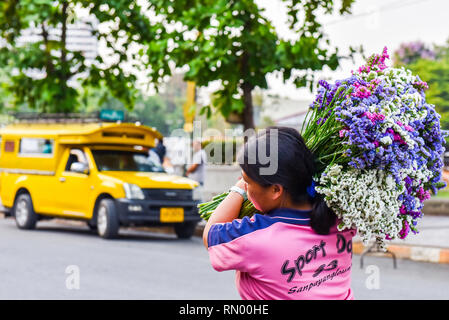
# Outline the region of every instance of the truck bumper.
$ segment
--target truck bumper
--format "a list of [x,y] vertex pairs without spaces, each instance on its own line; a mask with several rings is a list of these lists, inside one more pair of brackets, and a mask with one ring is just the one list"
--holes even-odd
[[119,198],[115,200],[119,218],[120,224],[126,226],[132,225],[163,226],[177,224],[181,222],[161,222],[160,215],[160,209],[174,207],[184,209],[184,213],[183,222],[198,222],[202,220],[199,215],[197,206],[200,201],[190,200],[175,200],[167,201],[147,200],[143,200]]

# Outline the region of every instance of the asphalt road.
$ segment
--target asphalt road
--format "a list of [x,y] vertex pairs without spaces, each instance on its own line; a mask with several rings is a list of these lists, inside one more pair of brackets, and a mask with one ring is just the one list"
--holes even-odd
[[[107,241],[100,238],[82,225],[67,225],[49,221],[39,223],[37,229],[32,231],[17,230],[14,219],[0,219],[0,299],[153,299],[176,300],[180,299],[207,300],[236,300],[240,298],[235,288],[233,271],[219,273],[212,269],[207,253],[200,238],[194,237],[189,240],[178,240],[175,235],[139,231],[127,229],[122,231],[120,239]],[[355,255],[353,263],[353,276],[352,285],[356,299],[449,299],[449,265],[422,263],[405,260],[398,260],[398,269],[393,269],[392,260],[370,256],[365,259],[365,269],[360,269],[360,257]]]

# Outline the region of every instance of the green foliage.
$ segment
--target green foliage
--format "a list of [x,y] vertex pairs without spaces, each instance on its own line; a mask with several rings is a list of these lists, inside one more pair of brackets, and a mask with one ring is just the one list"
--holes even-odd
[[182,105],[178,103],[173,111],[169,112],[170,108],[170,102],[166,100],[161,96],[151,96],[149,97],[141,97],[137,100],[134,108],[130,113],[131,117],[138,119],[144,124],[151,127],[154,127],[165,136],[169,136],[173,130],[182,128],[184,123]]
[[429,88],[426,92],[426,101],[431,104],[435,105],[436,110],[441,116],[441,125],[444,130],[449,130],[449,40],[445,46],[438,47],[434,48],[437,54],[433,59],[420,58],[413,61],[415,62],[404,66],[415,74],[419,75],[422,80],[428,83]]
[[139,92],[136,96],[134,106],[132,110],[127,110],[124,104],[112,95],[106,87],[102,86],[98,88],[92,87],[84,87],[79,97],[79,111],[88,113],[98,111],[102,109],[108,109],[125,111],[130,119],[137,119],[143,124],[150,127],[155,127],[162,135],[167,136],[174,130],[182,128],[184,123],[182,107],[182,101],[170,96],[168,97],[162,95],[146,96]]
[[[159,87],[167,76],[171,76],[174,66],[187,69],[184,80],[192,80],[199,86],[206,86],[219,79],[221,86],[215,93],[212,104],[226,117],[235,112],[243,114],[246,127],[253,127],[251,91],[257,87],[264,89],[268,87],[266,75],[273,72],[280,72],[285,80],[292,79],[297,86],[310,86],[313,82],[313,72],[326,67],[337,69],[339,58],[338,51],[331,48],[317,19],[317,12],[333,13],[340,3],[338,10],[341,14],[348,13],[354,0],[278,0],[287,6],[290,28],[298,34],[297,39],[288,40],[279,35],[254,0],[150,0],[146,2],[135,0],[5,0],[0,3],[0,35],[7,43],[0,45],[0,66],[9,66],[15,70],[6,89],[14,94],[13,106],[26,105],[41,112],[76,112],[80,99],[77,87],[94,88],[104,86],[129,109],[133,106],[139,93],[134,88],[137,72],[146,72],[148,81]],[[80,20],[78,13],[81,9],[97,20],[98,24],[91,24],[92,36],[105,43],[109,52],[102,52],[91,65],[82,52],[68,49],[66,39],[68,25]],[[39,32],[40,37],[37,42],[19,45],[18,40],[23,33],[31,28]],[[57,29],[61,32],[56,39],[48,34],[50,29]],[[211,105],[202,111],[210,116],[212,112]],[[133,73],[125,70],[124,64],[132,67]],[[99,28],[106,25],[110,28]]]
[[[136,78],[135,73],[125,70],[124,63],[131,64],[135,69],[148,68],[147,58],[142,54],[131,54],[128,49],[135,43],[145,48],[153,37],[149,20],[136,0],[99,0],[93,1],[79,0],[4,0],[0,4],[0,37],[7,41],[4,45],[0,41],[0,66],[8,66],[16,70],[11,76],[5,89],[14,94],[13,106],[17,108],[22,103],[40,112],[72,112],[78,110],[78,86],[93,87],[106,86],[113,96],[122,101],[127,108],[131,108],[138,92],[133,89]],[[87,62],[83,52],[67,49],[67,38],[68,26],[81,19],[76,15],[82,9],[97,20],[97,24],[88,23],[91,28],[91,35],[99,41],[103,41],[110,52],[97,56],[93,64]],[[26,30],[33,30],[39,34],[39,40],[35,42],[20,44],[18,40]],[[58,37],[51,36],[50,30],[59,30]],[[111,24],[110,28],[99,27]]]
[[[245,127],[255,127],[248,119],[252,111],[246,114],[243,110],[252,108],[251,91],[257,87],[264,89],[268,87],[266,75],[273,72],[280,72],[285,80],[292,79],[297,86],[304,86],[313,84],[313,72],[327,66],[334,70],[338,67],[339,58],[337,50],[329,49],[320,24],[316,18],[317,12],[324,9],[324,13],[332,13],[337,1],[309,0],[298,1],[292,0],[280,0],[288,6],[289,24],[290,28],[297,32],[298,37],[294,40],[287,40],[277,33],[269,20],[265,18],[263,10],[252,0],[149,0],[149,8],[159,17],[151,26],[151,34],[155,35],[147,53],[153,67],[148,73],[148,78],[157,84],[171,72],[170,63],[180,68],[188,68],[184,79],[194,81],[199,86],[206,86],[219,79],[221,86],[214,94],[212,103],[226,118],[233,112],[243,113],[246,122]],[[354,0],[343,0],[339,13],[347,13]],[[206,106],[202,113],[211,115],[211,106]],[[301,71],[298,75],[295,71]]]

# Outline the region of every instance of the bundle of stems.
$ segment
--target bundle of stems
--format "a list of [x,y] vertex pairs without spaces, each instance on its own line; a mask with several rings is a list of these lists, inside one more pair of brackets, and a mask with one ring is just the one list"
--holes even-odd
[[[230,192],[226,192],[213,197],[211,201],[199,204],[198,206],[200,217],[207,221],[210,217],[213,212],[229,193]],[[260,213],[254,206],[250,200],[245,200],[242,204],[242,206],[239,214],[239,218],[242,218],[246,216],[250,217],[256,213]]]
[[[307,113],[300,132],[308,148],[315,155],[316,176],[320,176],[323,171],[334,164],[339,164],[343,165],[348,163],[352,159],[345,154],[348,149],[348,145],[342,141],[338,134],[343,127],[342,123],[337,120],[336,115],[336,106],[343,102],[344,98],[352,93],[352,88],[347,89],[340,87],[333,96],[332,99],[326,107],[323,105],[327,104],[326,98],[324,98],[321,106],[315,106],[309,109]],[[327,97],[327,90],[323,96]]]
[[[349,147],[341,143],[341,139],[338,136],[338,132],[344,127],[336,118],[335,107],[343,101],[345,96],[350,95],[353,89],[349,88],[339,87],[336,91],[328,103],[324,97],[320,107],[319,105],[309,109],[300,132],[305,141],[307,146],[315,156],[316,172],[314,179],[319,179],[319,177],[326,167],[336,163],[341,164],[349,162],[350,158],[344,154]],[[213,212],[228,194],[228,191],[212,198],[212,200],[198,205],[200,215],[203,219],[208,220]],[[242,205],[239,218],[246,216],[251,216],[256,213],[260,213],[249,200],[245,200]],[[323,96],[327,97],[327,90]]]

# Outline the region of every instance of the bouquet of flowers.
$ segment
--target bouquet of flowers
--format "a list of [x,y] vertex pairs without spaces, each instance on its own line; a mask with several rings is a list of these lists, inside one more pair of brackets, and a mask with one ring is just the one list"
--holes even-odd
[[[313,178],[317,184],[316,191],[323,196],[327,204],[335,213],[340,220],[339,229],[356,228],[365,245],[374,237],[381,248],[385,248],[385,241],[399,238],[404,239],[410,232],[417,233],[417,222],[422,216],[423,202],[446,185],[441,180],[443,162],[442,158],[445,134],[440,129],[439,115],[433,105],[426,103],[425,96],[427,84],[408,70],[387,67],[385,61],[389,58],[386,47],[380,55],[372,55],[367,62],[348,78],[331,84],[323,80],[319,82],[318,94],[309,109],[300,132],[316,158],[317,175]],[[248,215],[256,211],[246,204],[244,213]],[[220,200],[208,204],[218,204]]]

